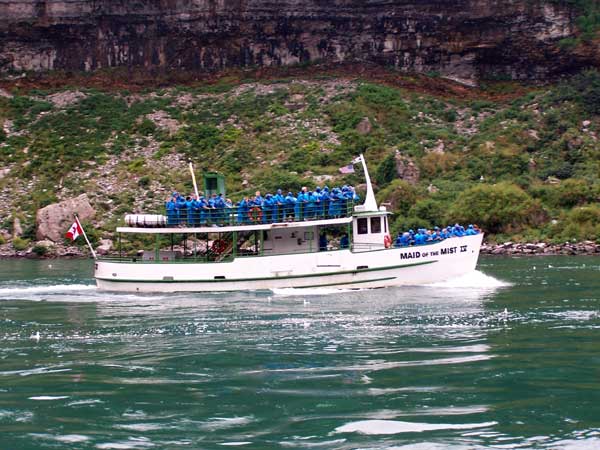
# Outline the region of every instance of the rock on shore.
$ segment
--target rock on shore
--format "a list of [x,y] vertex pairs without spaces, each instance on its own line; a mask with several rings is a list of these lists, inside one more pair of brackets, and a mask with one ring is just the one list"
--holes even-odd
[[481,249],[481,254],[498,255],[517,255],[521,256],[532,255],[600,255],[600,245],[592,241],[582,241],[584,242],[572,243],[551,244],[543,243],[519,243],[507,242],[500,244],[483,243]]

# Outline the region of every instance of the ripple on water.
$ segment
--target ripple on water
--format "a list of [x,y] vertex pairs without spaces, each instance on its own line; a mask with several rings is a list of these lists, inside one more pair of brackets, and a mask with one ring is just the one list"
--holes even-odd
[[74,434],[61,435],[57,435],[42,433],[31,433],[28,435],[37,439],[41,439],[55,441],[65,443],[80,443],[85,442],[90,440],[90,437],[84,435]]
[[442,424],[420,423],[385,420],[365,420],[363,421],[352,422],[336,428],[333,432],[338,433],[356,433],[368,435],[384,435],[404,433],[410,433],[440,430],[457,430],[479,428],[484,428],[496,425],[498,422],[471,423],[469,424]]

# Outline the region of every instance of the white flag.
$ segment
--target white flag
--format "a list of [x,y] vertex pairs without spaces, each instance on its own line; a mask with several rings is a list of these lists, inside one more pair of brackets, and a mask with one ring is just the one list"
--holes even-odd
[[363,155],[356,157],[352,162],[352,164],[356,164],[361,162],[363,161],[362,156]]

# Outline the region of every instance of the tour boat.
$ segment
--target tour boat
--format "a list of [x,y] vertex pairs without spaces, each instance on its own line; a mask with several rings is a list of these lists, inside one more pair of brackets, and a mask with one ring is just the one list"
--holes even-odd
[[[140,215],[128,217],[127,226],[119,227],[119,257],[98,257],[95,262],[95,278],[99,289],[110,291],[145,292],[189,292],[271,290],[282,288],[310,288],[321,287],[345,289],[380,288],[394,286],[426,284],[446,280],[475,270],[483,237],[483,233],[449,238],[417,246],[393,247],[388,220],[390,214],[384,206],[377,206],[365,160],[362,155],[354,162],[362,162],[367,190],[364,204],[356,205],[350,200],[334,218],[318,208],[305,214],[279,214],[266,220],[259,211],[252,211],[247,220],[240,221],[235,208],[227,209],[225,213],[202,224],[180,223],[175,226],[163,215]],[[121,242],[124,234],[135,244],[126,246]],[[134,246],[143,244],[148,247],[142,251]]]

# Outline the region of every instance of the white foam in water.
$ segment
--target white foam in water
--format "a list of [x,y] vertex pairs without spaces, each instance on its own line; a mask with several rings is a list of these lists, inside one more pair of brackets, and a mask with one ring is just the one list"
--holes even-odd
[[55,400],[66,399],[70,397],[68,396],[35,396],[27,398],[31,400],[42,401],[48,401]]
[[510,283],[494,278],[479,271],[474,271],[467,274],[449,280],[428,284],[427,286],[455,288],[498,288],[511,286]]
[[0,298],[10,295],[25,295],[50,294],[71,292],[84,291],[91,291],[96,290],[96,285],[72,284],[61,284],[59,285],[47,285],[23,287],[14,287],[0,288]]
[[315,296],[337,294],[345,292],[351,292],[347,289],[321,288],[277,288],[272,290],[273,293],[278,296]]
[[365,420],[346,424],[335,429],[335,433],[348,433],[353,432],[368,435],[384,435],[404,433],[410,433],[440,430],[463,429],[483,428],[497,425],[497,422],[490,422],[466,424],[442,424],[416,423],[387,420]]

